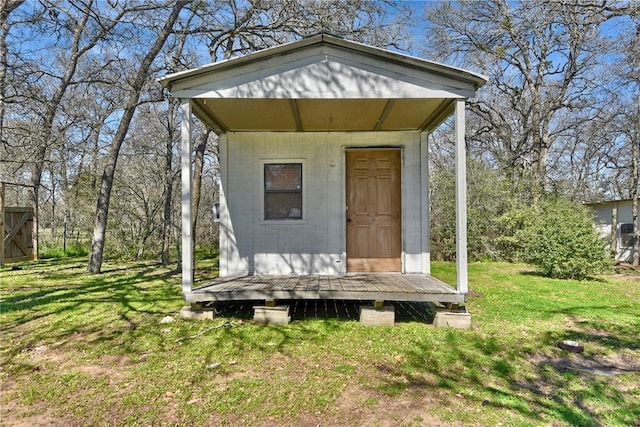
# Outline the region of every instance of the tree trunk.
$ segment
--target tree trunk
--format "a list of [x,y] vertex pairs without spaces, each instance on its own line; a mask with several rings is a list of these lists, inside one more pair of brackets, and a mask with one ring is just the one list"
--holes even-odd
[[172,168],[173,164],[173,146],[175,130],[176,129],[175,122],[176,113],[175,112],[177,99],[170,99],[167,114],[167,135],[165,143],[165,183],[163,217],[162,240],[161,263],[164,267],[170,264],[170,256],[172,236],[171,232],[172,222],[172,210],[173,188],[174,177]]
[[181,10],[188,2],[175,2],[163,28],[150,51],[146,54],[137,72],[127,104],[107,156],[103,173],[96,207],[95,222],[91,251],[87,272],[93,274],[100,273],[102,264],[110,197],[119,153],[129,128],[132,119],[135,112],[142,89],[149,76],[149,70],[171,32]]
[[38,245],[39,247],[39,201],[39,179],[38,181],[38,186],[34,185],[30,194],[31,196],[31,206],[33,210],[32,231],[33,253],[33,260],[37,260],[39,256]]
[[531,166],[531,198],[534,205],[536,205],[544,193],[547,174],[546,168],[549,149],[549,133],[547,123],[541,110],[543,101],[539,95],[539,91],[537,87],[531,89],[532,95],[532,120],[531,127],[533,143],[532,147]]
[[635,141],[632,141],[632,171],[633,177],[632,184],[632,210],[634,239],[633,254],[633,265],[636,266],[640,265],[640,223],[638,215],[638,199],[640,196],[640,170],[639,170],[640,154],[640,96],[638,96],[638,114],[635,119],[634,127],[635,131]]
[[211,130],[204,128],[198,136],[196,142],[194,165],[193,190],[192,213],[192,233],[193,247],[196,248],[197,220],[201,195],[201,189],[204,161],[204,155]]

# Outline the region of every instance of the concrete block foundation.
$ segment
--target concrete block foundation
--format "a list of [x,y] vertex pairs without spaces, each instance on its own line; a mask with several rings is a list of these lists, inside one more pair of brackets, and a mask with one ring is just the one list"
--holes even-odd
[[184,306],[180,311],[179,315],[182,319],[197,320],[212,320],[215,316],[215,309],[212,307],[185,306]]
[[471,326],[471,315],[466,310],[462,311],[453,311],[446,309],[437,309],[433,323],[437,327],[446,327],[464,329],[469,329]]
[[395,308],[392,306],[384,306],[381,308],[376,308],[373,306],[360,306],[360,322],[365,326],[395,326]]
[[289,314],[289,306],[254,306],[254,321],[259,324],[268,325],[272,324],[275,325],[286,325],[290,322],[291,318]]

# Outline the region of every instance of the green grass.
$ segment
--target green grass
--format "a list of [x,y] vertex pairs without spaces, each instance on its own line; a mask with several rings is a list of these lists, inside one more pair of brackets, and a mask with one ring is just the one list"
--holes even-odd
[[[240,312],[206,322],[179,320],[176,314],[182,306],[178,273],[152,263],[106,264],[101,275],[85,275],[85,260],[68,258],[20,264],[0,270],[2,392],[2,423],[97,425],[318,425],[428,425],[436,423],[527,426],[532,425],[631,425],[640,419],[640,372],[632,369],[618,376],[595,375],[558,367],[553,360],[596,360],[624,362],[637,369],[640,365],[640,277],[605,276],[589,281],[555,280],[536,275],[524,266],[499,263],[472,263],[469,267],[473,329],[469,330],[438,329],[420,322],[402,322],[394,328],[365,328],[354,320],[312,318],[281,327],[260,327],[245,319]],[[562,339],[578,340],[585,345],[585,355],[572,355],[555,346]],[[434,263],[433,275],[449,282],[455,281],[455,264]],[[197,281],[217,274],[215,257],[199,262]],[[160,325],[159,320],[170,314],[177,321]]]
[[80,257],[85,256],[89,254],[89,250],[88,246],[76,244],[69,245],[66,249],[62,246],[57,246],[44,243],[41,247],[39,253],[39,258],[44,260],[45,259],[68,258]]

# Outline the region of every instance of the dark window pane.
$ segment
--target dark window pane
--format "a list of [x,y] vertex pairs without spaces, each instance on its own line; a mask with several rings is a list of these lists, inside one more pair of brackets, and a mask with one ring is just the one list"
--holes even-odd
[[267,191],[302,191],[302,164],[265,164],[265,187]]
[[268,192],[265,196],[265,219],[302,219],[302,192],[286,192],[282,193],[278,192]]
[[281,164],[264,164],[265,199],[265,210],[264,214],[266,220],[283,219],[302,219],[302,163],[283,163]]
[[621,246],[626,247],[632,247],[635,242],[635,237],[633,231],[633,223],[623,223],[620,225],[621,237]]

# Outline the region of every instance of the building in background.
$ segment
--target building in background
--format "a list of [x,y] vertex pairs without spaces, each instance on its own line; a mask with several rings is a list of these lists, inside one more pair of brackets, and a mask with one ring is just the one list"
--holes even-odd
[[587,206],[594,209],[596,226],[603,237],[607,239],[607,243],[612,255],[616,261],[632,263],[634,239],[633,228],[632,199],[623,199],[604,202],[587,204]]

